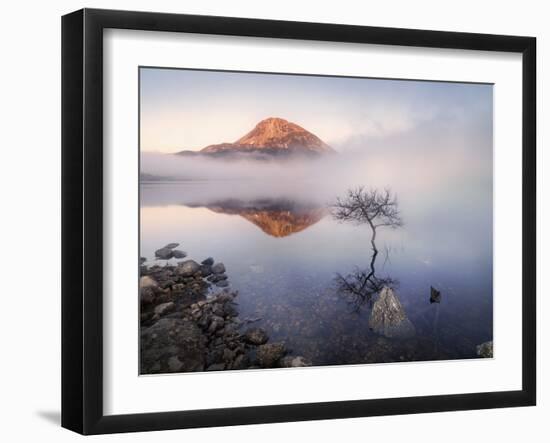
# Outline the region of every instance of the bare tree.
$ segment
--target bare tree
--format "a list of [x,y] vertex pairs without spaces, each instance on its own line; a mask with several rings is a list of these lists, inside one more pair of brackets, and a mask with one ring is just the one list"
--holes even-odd
[[398,209],[398,205],[396,197],[387,189],[380,191],[376,189],[371,190],[367,190],[363,187],[347,190],[347,195],[343,198],[338,197],[330,210],[334,218],[339,221],[350,221],[359,224],[368,224],[372,230],[371,243],[373,250],[377,253],[378,251],[375,243],[377,227],[386,226],[394,229],[403,225],[403,222]]
[[340,291],[348,295],[356,311],[367,301],[371,303],[373,295],[379,292],[383,286],[397,286],[398,282],[390,278],[378,278],[375,274],[375,264],[378,252],[375,241],[378,227],[386,226],[394,229],[403,225],[402,219],[399,212],[397,200],[387,188],[383,191],[375,190],[366,190],[362,187],[348,190],[345,198],[337,198],[331,209],[331,213],[336,220],[343,222],[352,222],[358,224],[369,224],[372,233],[371,238],[372,253],[369,270],[363,270],[357,269],[351,274],[344,277],[338,273],[335,279]]

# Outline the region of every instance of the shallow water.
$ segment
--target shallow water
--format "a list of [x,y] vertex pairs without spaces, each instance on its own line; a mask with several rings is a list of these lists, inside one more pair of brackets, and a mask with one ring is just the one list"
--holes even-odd
[[[336,222],[326,208],[343,190],[320,191],[307,185],[296,184],[274,187],[268,191],[252,182],[154,182],[141,184],[141,253],[152,265],[155,250],[171,242],[178,242],[189,258],[199,261],[211,256],[225,264],[232,289],[238,290],[239,317],[258,320],[252,324],[266,329],[272,341],[283,340],[294,355],[303,355],[318,365],[325,365],[391,361],[471,358],[476,357],[475,345],[492,339],[492,215],[490,195],[465,186],[448,192],[441,190],[421,198],[405,186],[397,190],[405,225],[400,229],[379,228],[376,241],[379,252],[374,265],[377,278],[390,278],[396,282],[396,292],[409,318],[416,328],[416,337],[405,341],[380,337],[368,329],[369,301],[350,297],[340,290],[336,276],[346,277],[358,270],[368,270],[372,259],[371,232],[367,226]],[[430,285],[442,292],[442,303],[430,303]]]

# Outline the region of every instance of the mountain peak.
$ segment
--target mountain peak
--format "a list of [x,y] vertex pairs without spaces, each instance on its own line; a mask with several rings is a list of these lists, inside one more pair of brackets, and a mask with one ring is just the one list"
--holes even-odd
[[282,154],[321,154],[333,152],[333,149],[315,135],[298,125],[282,118],[274,117],[270,117],[261,121],[248,133],[233,143],[223,143],[209,146],[201,150],[200,153],[207,154],[248,153],[255,153],[275,155]]

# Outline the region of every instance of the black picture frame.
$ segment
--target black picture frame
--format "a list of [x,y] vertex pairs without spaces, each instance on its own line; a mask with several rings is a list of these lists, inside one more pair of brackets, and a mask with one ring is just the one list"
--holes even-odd
[[[205,16],[85,9],[63,16],[62,21],[62,426],[83,434],[95,434],[310,420],[524,406],[536,405],[536,38],[528,37],[417,30]],[[522,117],[523,198],[522,267],[522,389],[516,391],[476,393],[299,404],[290,404],[123,415],[103,415],[103,345],[102,340],[103,196],[103,30],[108,28],[324,41],[522,53],[523,78]]]

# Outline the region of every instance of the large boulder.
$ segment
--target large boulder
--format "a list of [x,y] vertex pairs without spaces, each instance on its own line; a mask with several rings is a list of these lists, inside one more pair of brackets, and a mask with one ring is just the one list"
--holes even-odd
[[378,334],[392,338],[409,338],[415,335],[416,331],[414,326],[408,318],[402,305],[392,289],[388,287],[384,287],[380,292],[378,299],[374,303],[369,320],[369,328]]
[[193,260],[187,260],[180,263],[179,264],[175,271],[176,274],[182,277],[190,277],[192,276],[200,270],[200,265],[196,262]]

